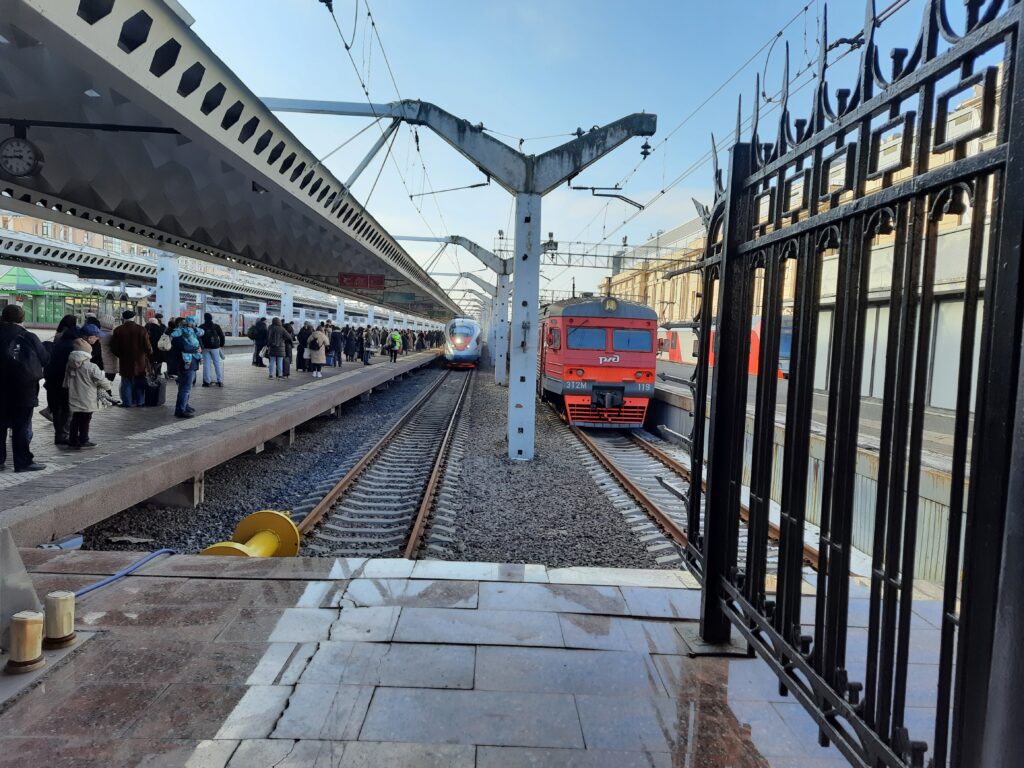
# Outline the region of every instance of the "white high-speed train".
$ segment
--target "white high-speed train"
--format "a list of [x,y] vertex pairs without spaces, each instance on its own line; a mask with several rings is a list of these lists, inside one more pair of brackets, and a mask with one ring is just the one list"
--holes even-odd
[[446,327],[445,334],[444,356],[448,365],[458,367],[474,367],[479,364],[481,353],[481,327],[477,321],[469,318],[461,318],[457,317],[449,321]]

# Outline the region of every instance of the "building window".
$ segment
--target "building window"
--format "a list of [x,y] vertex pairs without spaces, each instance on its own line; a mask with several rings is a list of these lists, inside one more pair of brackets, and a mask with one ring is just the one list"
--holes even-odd
[[862,397],[882,398],[884,393],[885,366],[888,336],[889,310],[888,305],[868,306],[865,321],[865,332],[862,363],[862,378],[861,393]]
[[[962,299],[944,300],[936,302],[934,322],[934,344],[931,359],[929,406],[936,408],[955,410],[959,375],[960,346],[962,335],[964,303]],[[976,393],[984,302],[979,298],[977,310],[971,380],[970,410],[973,411]]]
[[48,221],[41,221],[41,233],[43,237],[52,237],[52,223]]
[[829,383],[830,354],[833,319],[833,309],[823,309],[819,312],[818,321],[816,346],[815,351],[814,388],[818,390],[827,390]]

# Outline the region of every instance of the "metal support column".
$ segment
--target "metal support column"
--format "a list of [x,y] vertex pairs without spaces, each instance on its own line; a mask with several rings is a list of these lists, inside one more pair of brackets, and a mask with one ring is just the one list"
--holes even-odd
[[259,317],[266,317],[268,312],[267,303],[263,301],[258,302],[258,311]]
[[167,321],[180,315],[180,291],[179,268],[176,254],[154,249],[157,260],[156,306],[158,311],[162,313]]
[[233,335],[241,335],[245,332],[241,327],[240,300],[236,298],[231,299],[231,326],[230,333]]
[[336,322],[340,324],[345,324],[345,319],[346,304],[344,297],[338,297],[336,304]]
[[289,283],[281,283],[281,315],[282,323],[287,323],[293,319],[294,309],[294,286]]
[[373,306],[368,305],[367,310],[367,325],[373,325],[375,321],[375,315]]
[[510,459],[531,460],[534,454],[538,340],[537,327],[539,295],[541,221],[541,195],[521,192],[516,197],[515,251],[514,256],[516,280],[514,284],[511,328],[509,397],[508,402],[508,448]]

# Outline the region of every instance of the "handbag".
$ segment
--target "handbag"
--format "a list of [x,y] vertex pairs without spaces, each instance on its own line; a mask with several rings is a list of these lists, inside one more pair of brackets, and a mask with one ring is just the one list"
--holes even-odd
[[168,334],[164,333],[158,340],[157,344],[157,348],[159,351],[166,352],[171,351],[172,347],[172,342],[171,338]]
[[264,346],[261,352],[260,357],[265,360],[270,358],[269,350],[269,346]]

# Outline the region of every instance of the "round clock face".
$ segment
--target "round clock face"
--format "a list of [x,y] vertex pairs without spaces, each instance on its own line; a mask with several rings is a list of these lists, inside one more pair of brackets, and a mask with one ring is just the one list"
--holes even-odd
[[0,169],[11,176],[20,177],[30,176],[36,171],[39,161],[39,153],[36,147],[27,139],[14,137],[0,143]]

